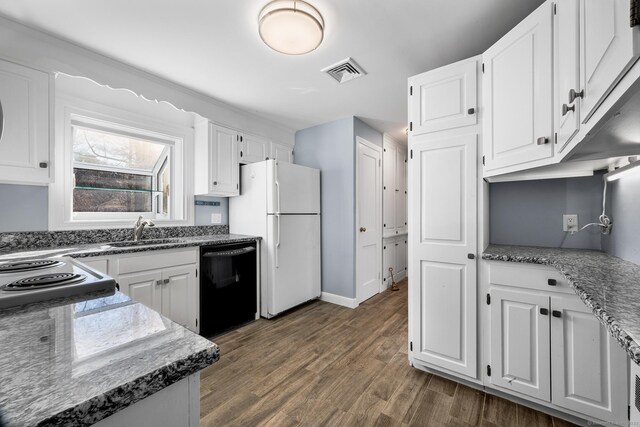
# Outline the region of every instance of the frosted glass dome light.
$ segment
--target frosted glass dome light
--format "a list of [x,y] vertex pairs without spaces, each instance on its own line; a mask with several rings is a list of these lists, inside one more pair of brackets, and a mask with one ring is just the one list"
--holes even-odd
[[309,4],[303,1],[291,0],[275,0],[266,5],[259,14],[259,33],[261,38],[270,48],[281,53],[292,55],[301,55],[315,50],[322,42],[324,35],[324,21],[319,11]]

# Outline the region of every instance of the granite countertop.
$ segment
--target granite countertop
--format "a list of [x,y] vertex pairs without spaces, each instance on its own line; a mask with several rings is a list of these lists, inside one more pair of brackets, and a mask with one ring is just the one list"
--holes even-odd
[[[123,247],[115,246],[107,240],[101,240],[99,236],[94,240],[102,243],[85,243],[75,244],[71,242],[58,246],[42,248],[34,248],[27,250],[17,247],[5,253],[0,252],[0,262],[12,259],[69,256],[75,258],[81,258],[143,252],[157,250],[173,249],[189,247],[231,243],[258,241],[261,237],[230,234],[213,234],[209,235],[170,237],[155,239],[142,239],[146,243]],[[115,241],[115,245],[122,243]]]
[[489,245],[483,254],[482,259],[490,260],[540,264],[554,266],[567,280],[576,293],[627,352],[632,361],[640,365],[640,266],[600,251],[499,245]]
[[83,426],[92,424],[218,361],[220,351],[217,345],[173,322],[121,293],[108,296],[61,299],[0,311],[0,341],[2,345],[2,357],[0,361],[0,411],[9,426],[59,425],[70,426]]

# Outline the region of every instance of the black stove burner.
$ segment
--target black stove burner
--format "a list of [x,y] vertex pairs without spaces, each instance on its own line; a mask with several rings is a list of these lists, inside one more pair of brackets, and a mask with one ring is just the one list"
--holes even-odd
[[82,274],[68,273],[52,273],[24,278],[3,286],[2,285],[2,290],[7,291],[24,291],[35,290],[78,283],[85,280],[86,276]]
[[23,272],[40,269],[48,268],[57,267],[64,264],[62,261],[46,259],[44,260],[31,260],[8,263],[4,264],[0,264],[0,274],[5,273],[12,273]]

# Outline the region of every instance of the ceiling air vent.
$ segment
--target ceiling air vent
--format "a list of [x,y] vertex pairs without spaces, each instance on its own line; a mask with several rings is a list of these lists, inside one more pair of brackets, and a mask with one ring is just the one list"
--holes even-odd
[[344,83],[367,74],[353,59],[349,57],[339,62],[321,70],[321,71],[326,73],[340,83]]

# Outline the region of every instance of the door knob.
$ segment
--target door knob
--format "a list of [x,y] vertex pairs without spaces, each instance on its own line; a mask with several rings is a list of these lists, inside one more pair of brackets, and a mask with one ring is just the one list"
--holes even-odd
[[360,227],[360,232],[366,232],[366,227]]
[[575,105],[568,106],[567,104],[563,104],[562,107],[562,116],[564,116],[570,111],[574,111],[575,113]]
[[545,137],[539,137],[537,140],[537,145],[543,145],[548,143],[549,142],[549,138]]
[[584,97],[584,90],[582,90],[579,92],[577,92],[573,89],[572,88],[569,92],[569,103],[573,103],[577,97],[582,98]]

